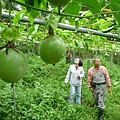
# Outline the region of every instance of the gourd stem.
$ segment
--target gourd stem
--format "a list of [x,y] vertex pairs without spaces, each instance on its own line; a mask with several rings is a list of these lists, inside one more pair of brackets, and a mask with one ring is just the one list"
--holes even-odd
[[9,17],[10,27],[9,25],[10,29],[12,24],[11,17],[11,4],[10,0],[8,0],[9,13]]
[[13,91],[14,99],[14,112],[15,120],[17,120],[16,111],[16,97],[15,90],[15,86],[16,85],[12,84]]
[[52,27],[50,25],[49,27],[49,34],[50,36],[55,34],[54,33],[54,32]]
[[[54,33],[53,29],[51,25],[49,25],[49,28],[48,32],[50,36],[53,35],[54,35]],[[52,12],[50,15],[49,19],[52,21],[53,17],[53,9]]]

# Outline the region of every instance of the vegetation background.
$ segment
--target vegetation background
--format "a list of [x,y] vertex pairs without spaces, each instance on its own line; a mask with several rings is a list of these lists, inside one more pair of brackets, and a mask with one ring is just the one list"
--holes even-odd
[[[17,28],[19,35],[18,40],[14,33],[11,35],[14,36],[11,40],[15,37],[16,46],[20,48],[23,52],[28,54],[28,60],[29,68],[25,77],[16,84],[15,85],[15,94],[13,93],[13,89],[10,84],[4,82],[0,79],[0,120],[97,120],[97,109],[93,105],[92,95],[87,85],[87,75],[88,61],[89,57],[82,57],[83,59],[85,74],[85,78],[83,79],[82,96],[82,104],[83,105],[79,106],[75,104],[71,105],[68,103],[69,99],[69,84],[64,85],[64,80],[68,69],[72,62],[66,64],[65,59],[61,61],[54,66],[43,62],[38,55],[31,54],[31,50],[34,54],[38,46],[36,43],[41,42],[48,34],[48,27],[50,26],[54,29],[54,33],[63,39],[69,50],[73,52],[73,48],[78,49],[78,53],[81,49],[85,49],[84,50],[83,56],[88,52],[96,54],[92,52],[102,51],[102,55],[100,56],[102,63],[108,70],[111,78],[112,88],[112,94],[108,94],[106,90],[107,98],[105,104],[106,106],[104,114],[104,120],[120,120],[120,93],[119,95],[120,87],[120,82],[119,80],[120,76],[119,72],[120,68],[120,53],[119,45],[120,37],[120,0],[94,0],[90,1],[84,0],[72,0],[68,5],[63,8],[59,9],[53,6],[49,2],[49,9],[46,4],[46,0],[39,0],[40,2],[36,0],[31,1],[29,0],[0,0],[0,21],[0,45],[2,46],[6,41],[1,38],[1,34],[3,30],[9,26]],[[34,24],[34,19],[36,18],[48,24]],[[57,28],[58,24],[63,23],[65,28],[67,28],[68,30],[64,30]],[[80,33],[76,31],[80,28],[85,28],[87,34],[82,31]],[[101,33],[105,35],[96,37],[94,32],[89,32],[94,29],[97,35]],[[70,32],[68,28],[72,25],[74,27],[74,31]],[[108,59],[105,55],[110,55],[111,59],[111,63],[110,63]],[[4,35],[10,40],[10,36],[9,33]],[[27,17],[27,21],[29,21],[29,23],[22,20],[25,17]],[[15,101],[14,98],[14,94],[16,98],[16,106],[14,106]],[[11,19],[11,15],[15,14],[14,19]],[[15,7],[19,5],[19,10]],[[4,18],[7,13],[8,18]],[[112,55],[116,53],[116,56]],[[109,32],[112,33],[110,36]],[[112,67],[110,64],[112,63]]]
[[[11,120],[15,119],[20,120],[88,120],[88,119],[92,120],[96,120],[97,118],[97,109],[93,104],[92,95],[87,85],[86,79],[87,75],[87,61],[83,59],[85,73],[86,75],[84,79],[83,78],[82,97],[82,104],[83,105],[79,106],[75,104],[72,105],[68,103],[69,97],[69,84],[65,85],[64,84],[64,80],[68,69],[72,62],[67,64],[66,63],[65,59],[58,63],[54,66],[49,64],[44,63],[38,56],[34,55],[30,55],[29,60],[28,58],[29,67],[28,71],[25,77],[21,80],[15,85],[16,99],[16,110],[15,112],[14,109],[14,98],[13,91],[11,87],[11,84],[6,83],[1,80],[0,81],[0,120]],[[119,95],[120,87],[120,82],[119,80],[120,76],[119,72],[120,66],[113,64],[112,70],[110,67],[109,63],[106,58],[103,56],[101,57],[102,61],[102,65],[105,65],[109,72],[111,78],[112,88],[112,94],[109,94],[106,90],[107,98],[105,104],[104,120],[119,120],[120,116],[120,100],[119,102],[120,94]],[[16,116],[15,117],[15,113],[16,111]]]

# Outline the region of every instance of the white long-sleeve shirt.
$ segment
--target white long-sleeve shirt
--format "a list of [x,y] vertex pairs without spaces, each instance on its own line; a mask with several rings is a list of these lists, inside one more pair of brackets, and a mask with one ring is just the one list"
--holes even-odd
[[[74,64],[69,67],[69,68],[64,82],[67,83],[68,83],[69,79],[70,80],[70,84],[77,86],[80,86],[82,83],[82,77],[84,77],[84,70],[82,66],[78,66],[77,70]],[[78,78],[79,75],[80,78]]]

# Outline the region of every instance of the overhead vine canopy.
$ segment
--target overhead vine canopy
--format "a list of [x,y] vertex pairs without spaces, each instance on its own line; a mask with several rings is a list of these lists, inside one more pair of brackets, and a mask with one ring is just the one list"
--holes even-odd
[[[88,32],[91,35],[82,34],[84,33],[79,34],[74,34],[78,36],[77,37],[73,35],[73,38],[75,38],[74,45],[78,46],[82,40],[83,46],[88,44],[89,43],[90,43],[89,47],[92,43],[93,45],[92,39],[96,39],[98,38],[92,36],[92,33],[88,31],[91,30],[95,30],[99,31],[103,33],[111,33],[116,35],[119,36],[114,38],[108,37],[107,39],[105,38],[99,38],[99,44],[96,46],[101,46],[101,43],[106,42],[106,40],[113,40],[112,44],[117,41],[119,40],[120,28],[120,1],[118,0],[90,0],[92,1],[86,0],[59,0],[48,0],[2,0],[1,2],[2,8],[1,6],[2,12],[6,12],[7,10],[7,5],[8,1],[11,3],[12,8],[12,12],[15,16],[13,21],[14,25],[18,25],[18,24],[23,17],[27,16],[32,26],[28,27],[29,29],[29,35],[32,30],[36,30],[37,32],[37,27],[33,27],[33,23],[35,18],[40,19],[46,21],[46,26],[47,30],[49,25],[50,26],[55,30],[57,28],[57,24],[59,23],[75,26],[75,33],[79,30],[80,27],[85,28],[87,28]],[[66,39],[67,43],[72,43],[70,41],[68,42]],[[62,36],[63,35],[65,33],[61,32]],[[63,4],[64,1],[67,3]],[[66,34],[69,32],[67,30]],[[42,30],[39,31],[43,31],[43,27]],[[66,35],[64,37],[67,38]],[[88,40],[85,39],[89,38],[88,39]],[[96,44],[96,42],[93,43]],[[19,9],[18,7],[19,4]]]

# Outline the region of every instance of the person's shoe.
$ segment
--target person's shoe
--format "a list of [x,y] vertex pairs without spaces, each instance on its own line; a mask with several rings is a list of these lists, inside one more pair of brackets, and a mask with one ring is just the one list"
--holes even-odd
[[98,120],[104,120],[102,119],[103,113],[103,109],[99,109],[98,118]]
[[100,117],[99,115],[98,120],[103,120],[101,115]]

